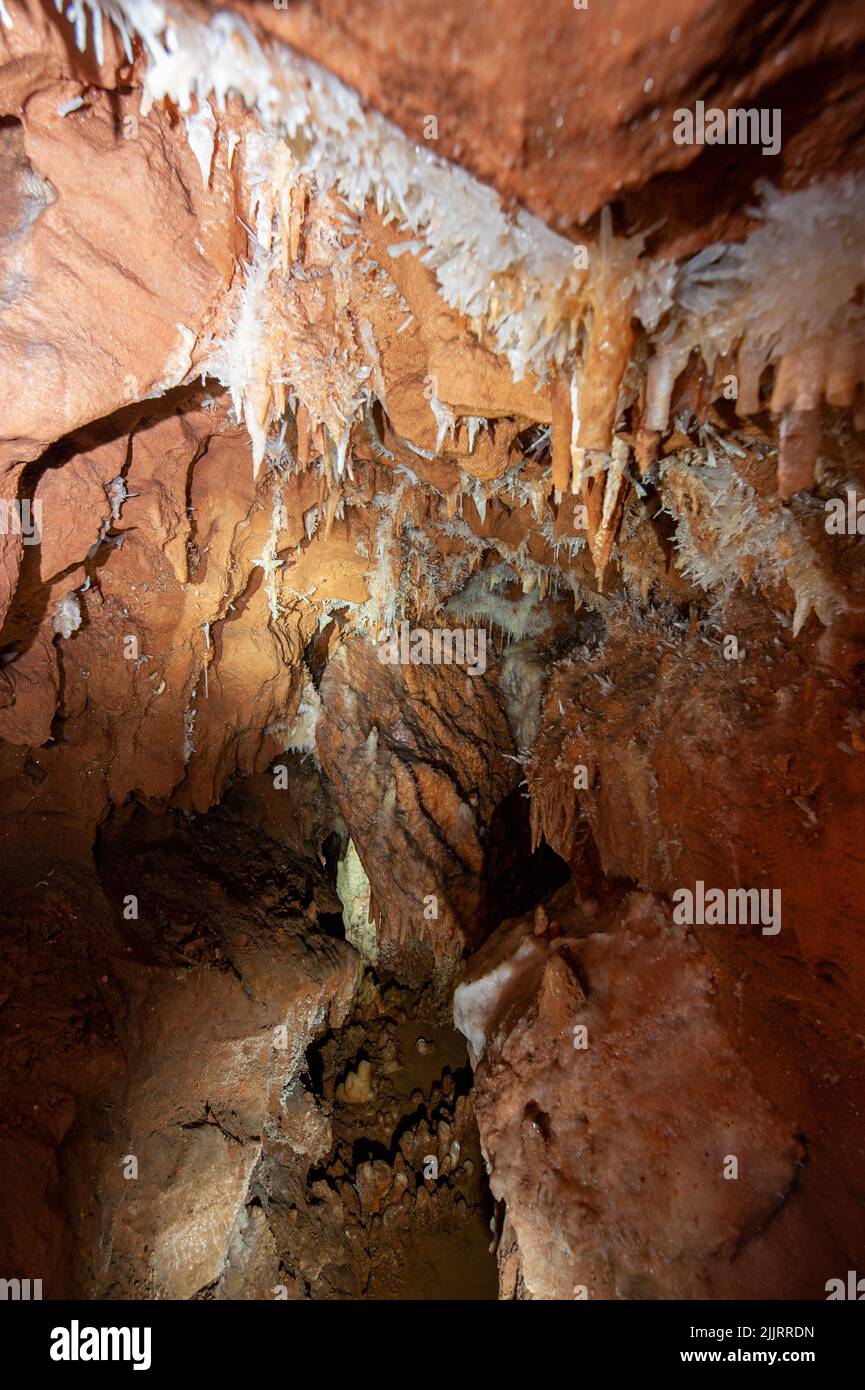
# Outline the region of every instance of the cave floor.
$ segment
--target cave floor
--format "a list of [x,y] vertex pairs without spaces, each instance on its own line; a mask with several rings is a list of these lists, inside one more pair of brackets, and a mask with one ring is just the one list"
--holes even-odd
[[304,1203],[300,1204],[285,1256],[293,1264],[305,1220],[316,1225],[319,1259],[322,1249],[321,1205],[332,1208],[331,1240],[339,1252],[309,1284],[308,1297],[398,1300],[494,1300],[498,1297],[497,1267],[491,1247],[490,1219],[492,1210],[475,1121],[471,1077],[464,1041],[451,1025],[444,1009],[416,1001],[411,992],[392,983],[381,986],[367,973],[348,1023],[308,1050],[309,1081],[319,1101],[332,1110],[333,1149],[324,1164],[310,1172]]

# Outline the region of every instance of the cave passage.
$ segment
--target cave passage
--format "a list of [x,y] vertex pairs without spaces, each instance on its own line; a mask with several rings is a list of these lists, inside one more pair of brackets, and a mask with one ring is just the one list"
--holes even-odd
[[[345,973],[350,986],[346,1016],[334,1027],[317,1026],[303,1057],[275,1098],[237,1217],[238,1231],[219,1279],[196,1291],[195,1297],[250,1296],[243,1238],[258,1223],[265,1223],[274,1279],[270,1296],[315,1299],[494,1300],[498,1295],[493,1211],[474,1113],[473,1077],[465,1040],[453,1026],[451,990],[426,979],[408,986],[365,963]],[[335,890],[345,846],[329,790],[310,760],[293,755],[275,771],[236,783],[221,804],[203,816],[157,813],[130,804],[102,827],[96,857],[103,884],[122,916],[123,902],[147,903],[147,912],[126,921],[124,933],[130,970],[212,973],[241,982],[247,994],[264,994],[270,982],[259,973],[262,953],[277,972],[286,949],[330,955],[346,939],[341,904]],[[523,907],[567,872],[550,851],[524,859],[521,883],[512,856],[506,863],[506,890]],[[209,1097],[198,1118],[184,1120],[186,1135],[207,1126],[246,1142],[241,1097],[226,1093],[224,1110]],[[149,1086],[171,1087],[172,1048],[165,1036],[144,1063]],[[525,843],[525,801],[508,797],[498,813],[510,834]],[[298,1134],[312,1125],[318,1142],[308,1153]],[[281,1027],[291,1048],[298,1046],[286,1023],[274,1029],[278,1058]],[[125,1120],[135,1134],[135,1102]]]
[[391,983],[381,989],[373,974],[364,976],[351,1017],[344,1026],[308,1049],[306,1085],[333,1107],[333,1148],[324,1163],[309,1172],[302,1201],[295,1207],[276,1209],[274,1218],[289,1266],[303,1272],[303,1254],[313,1223],[318,1227],[315,1271],[304,1283],[307,1297],[457,1300],[497,1299],[498,1281],[492,1236],[492,1208],[474,1115],[472,1077],[464,1039],[456,1032],[446,1010],[423,995]]

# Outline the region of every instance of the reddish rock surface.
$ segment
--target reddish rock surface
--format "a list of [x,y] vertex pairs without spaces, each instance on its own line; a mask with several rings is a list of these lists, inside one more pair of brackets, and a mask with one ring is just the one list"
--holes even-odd
[[[742,604],[725,615],[746,651],[741,664],[724,661],[720,644],[696,637],[672,645],[651,623],[625,621],[593,652],[585,651],[558,666],[551,680],[528,773],[536,826],[572,864],[579,887],[575,902],[565,889],[541,914],[500,930],[471,963],[455,1009],[471,1038],[474,989],[503,962],[514,961],[475,1024],[487,1041],[477,1073],[479,1122],[495,1191],[507,1204],[508,1220],[499,1255],[504,1287],[521,1297],[566,1297],[569,1280],[600,1297],[820,1298],[827,1280],[854,1263],[864,1235],[856,1195],[858,1161],[865,1139],[858,1102],[862,1064],[859,1025],[865,966],[856,931],[862,880],[857,696],[861,638],[854,630],[819,643],[808,658],[766,648],[754,610]],[[779,889],[780,929],[695,919],[683,934],[673,915],[679,889],[696,890],[709,887]],[[616,885],[629,882],[665,896],[618,902]],[[555,1229],[568,1231],[560,1258],[544,1261]],[[724,1155],[739,1155],[741,1181],[722,1178]],[[624,1133],[606,1141],[622,1092]],[[586,1050],[575,1050],[569,1035],[581,1023],[589,1029]],[[640,1194],[630,1218],[626,1193]]]
[[[4,167],[3,229],[7,249],[0,373],[4,444],[0,462],[33,458],[71,429],[109,414],[124,404],[177,385],[200,358],[200,342],[214,326],[217,307],[231,280],[243,234],[234,217],[234,195],[230,180],[218,173],[211,187],[204,189],[196,159],[169,114],[157,106],[144,118],[117,45],[109,35],[105,66],[99,72],[90,56],[71,56],[60,31],[36,5],[13,5],[14,25],[0,28],[0,114],[4,118],[0,154]],[[82,106],[63,116],[57,107],[80,98]],[[39,392],[21,391],[23,381],[38,383]]]
[[[865,961],[857,935],[843,926],[858,917],[863,868],[861,852],[863,778],[858,691],[862,650],[861,632],[850,630],[783,653],[765,639],[758,614],[744,603],[726,613],[728,632],[739,635],[742,661],[725,660],[721,638],[707,641],[697,634],[674,646],[651,624],[625,625],[594,651],[560,665],[547,693],[540,734],[528,770],[536,828],[578,868],[587,831],[604,874],[667,895],[698,880],[725,889],[740,886],[783,889],[783,925],[777,944],[800,960],[808,980],[826,970],[841,983],[852,1004],[865,989]],[[575,790],[579,767],[585,768],[586,790]]]
[[[538,1298],[822,1298],[827,1280],[852,1262],[864,1236],[852,1152],[862,1145],[862,1123],[839,1077],[857,1066],[837,1015],[837,991],[784,961],[765,960],[774,945],[740,938],[731,954],[719,933],[692,935],[672,923],[668,904],[636,892],[600,911],[566,889],[548,903],[540,925],[536,914],[504,925],[472,961],[454,1002],[457,1021],[483,1055],[476,1067],[478,1119],[494,1195],[504,1201],[507,1215],[498,1250],[504,1296]],[[793,1021],[805,990],[814,1018],[836,1013],[831,1044],[822,1030],[819,1058],[807,1040],[813,1028]],[[759,988],[766,1008],[752,1012],[747,1005]],[[830,1173],[829,1154],[846,1155]]]
[[[380,950],[402,970],[428,977],[431,963],[439,970],[452,969],[469,943],[480,940],[490,922],[489,879],[502,868],[505,829],[492,824],[518,781],[513,763],[506,759],[514,745],[502,698],[491,678],[473,677],[453,666],[383,665],[373,644],[354,642],[345,646],[330,664],[321,685],[322,711],[316,734],[321,767],[334,786],[340,811],[369,876]],[[400,963],[401,953],[421,961]]]
[[[862,16],[841,0],[822,6],[775,3],[757,10],[744,1],[671,0],[636,11],[630,0],[576,7],[571,0],[553,0],[540,11],[499,0],[469,11],[456,0],[365,0],[348,11],[336,0],[294,0],[283,9],[254,0],[241,6],[252,19],[336,73],[421,143],[429,115],[438,119],[436,149],[565,232],[574,232],[606,204],[620,202],[627,222],[643,230],[664,219],[659,241],[679,255],[742,225],[742,209],[756,180],[767,176],[798,187],[819,169],[862,167],[852,149],[865,124],[865,106],[859,81],[865,33]],[[673,113],[701,99],[715,107],[780,107],[786,134],[779,159],[765,158],[757,151],[679,146],[673,142]]]

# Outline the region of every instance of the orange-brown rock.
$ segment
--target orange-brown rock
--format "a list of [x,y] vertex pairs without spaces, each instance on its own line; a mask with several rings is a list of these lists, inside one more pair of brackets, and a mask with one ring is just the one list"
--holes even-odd
[[328,667],[321,685],[322,710],[315,737],[322,768],[333,784],[340,811],[370,881],[380,951],[404,973],[434,966],[445,974],[454,967],[467,944],[482,938],[493,908],[489,895],[504,827],[494,828],[495,817],[516,785],[515,765],[505,756],[514,746],[501,695],[490,677],[469,674],[463,666],[383,664],[373,643],[356,640],[345,645]]
[[[262,26],[327,66],[422,145],[432,116],[438,120],[435,148],[561,229],[574,231],[606,205],[621,199],[629,219],[645,229],[663,217],[662,241],[670,248],[701,245],[721,235],[733,216],[740,225],[754,180],[767,175],[768,160],[756,149],[713,149],[673,142],[673,113],[701,99],[716,107],[781,107],[786,135],[771,174],[796,187],[816,169],[849,167],[864,111],[858,77],[864,36],[861,15],[839,0],[802,23],[782,0],[758,12],[742,0],[732,6],[716,0],[671,0],[636,12],[629,0],[601,5],[554,0],[542,12],[497,0],[469,13],[458,2],[367,0],[353,7],[350,24],[337,0],[302,0],[281,10],[262,0],[248,0],[239,7]],[[826,99],[824,73],[833,71],[832,96]]]
[[[714,942],[674,924],[668,904],[639,892],[589,912],[567,887],[549,904],[565,934],[552,941],[535,936],[531,918],[505,924],[471,961],[455,998],[455,1017],[475,1050],[478,1121],[493,1192],[507,1207],[498,1254],[503,1296],[536,1298],[823,1298],[826,1280],[852,1259],[864,1236],[854,1163],[843,1160],[830,1175],[827,1155],[861,1143],[862,1124],[839,1080],[855,1062],[843,1031],[822,1034],[819,1058],[792,1017],[788,990],[807,991],[811,1006],[822,1016],[834,989],[766,958],[772,946],[739,940],[734,969],[723,943],[719,967]],[[747,1005],[759,977],[763,1019],[755,1026]]]
[[858,850],[865,765],[851,740],[860,722],[854,707],[862,639],[855,629],[812,640],[811,651],[781,647],[765,635],[753,608],[743,604],[727,613],[732,636],[737,634],[741,660],[725,659],[723,640],[696,633],[674,637],[653,622],[626,623],[591,656],[564,662],[557,670],[546,695],[539,736],[527,771],[536,830],[578,868],[586,831],[596,847],[604,875],[669,895],[698,881],[723,889],[748,886],[782,891],[783,925],[778,942],[798,959],[807,980],[826,967],[837,973],[852,1001],[865,990],[865,956],[841,924],[858,917],[863,868]]
[[[142,117],[134,90],[116,90],[123,64],[119,44],[109,35],[105,69],[95,72],[92,58],[71,58],[58,28],[45,20],[39,6],[12,2],[12,28],[0,27],[0,89],[4,122],[0,147],[5,194],[2,232],[7,248],[0,355],[0,408],[3,420],[0,464],[32,458],[70,430],[113,412],[124,404],[173,387],[189,377],[213,328],[242,243],[231,176],[219,161],[207,189],[182,128],[159,106]],[[81,106],[65,115],[57,109],[80,97]],[[22,391],[22,382],[34,382],[38,391]]]

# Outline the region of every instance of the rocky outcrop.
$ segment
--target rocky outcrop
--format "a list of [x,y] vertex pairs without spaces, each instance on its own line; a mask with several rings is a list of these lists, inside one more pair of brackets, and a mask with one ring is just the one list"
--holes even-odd
[[[503,1296],[537,1298],[821,1298],[828,1278],[854,1258],[863,1236],[854,1171],[845,1164],[829,1177],[827,1155],[844,1147],[848,1126],[860,1127],[840,1079],[853,1064],[843,1029],[813,1063],[803,1060],[809,1026],[797,1029],[792,1017],[809,988],[809,1009],[839,1008],[831,989],[786,964],[776,971],[754,943],[738,940],[733,950],[675,924],[665,901],[635,892],[603,910],[565,889],[536,914],[504,925],[473,959],[455,998],[455,1014],[476,1055],[477,1114],[493,1195],[504,1203],[507,1215],[498,1249]],[[838,1225],[821,1215],[824,1200],[846,1215]],[[758,990],[768,1013],[756,1025],[751,1010]]]
[[[4,1124],[9,1127],[0,1150],[4,1190],[17,1198],[0,1216],[3,1254],[28,1276],[42,1278],[44,1297],[274,1297],[280,1258],[255,1196],[255,1183],[273,1137],[282,1134],[286,1089],[298,1081],[312,1039],[345,1021],[359,979],[360,961],[353,949],[327,932],[339,904],[321,865],[332,824],[314,771],[297,767],[281,792],[250,779],[212,818],[171,820],[130,810],[103,832],[98,858],[107,898],[90,885],[90,904],[99,921],[77,922],[61,875],[55,891],[46,882],[40,913],[18,937],[4,933]],[[73,894],[76,904],[86,901],[86,879]],[[303,851],[294,837],[303,828]]]
[[[818,1298],[839,1269],[849,1266],[863,1238],[855,1164],[847,1157],[865,1138],[856,1100],[862,1063],[858,1024],[863,984],[863,958],[847,925],[858,917],[860,768],[855,703],[862,638],[851,624],[816,643],[809,656],[767,645],[754,605],[730,605],[718,631],[674,631],[621,614],[597,644],[577,651],[553,670],[527,774],[535,829],[571,862],[576,884],[529,917],[503,927],[473,959],[456,997],[456,1018],[475,1049],[479,1123],[493,1189],[509,1212],[499,1254],[504,1289],[517,1297]],[[621,902],[623,882],[640,889]]]
[[[725,159],[709,159],[702,147],[676,144],[671,135],[672,112],[704,98],[709,106],[781,107],[786,130],[777,173],[795,187],[817,169],[849,167],[850,145],[865,116],[856,77],[864,37],[861,20],[841,3],[795,11],[778,2],[756,13],[745,3],[666,2],[636,16],[628,3],[601,6],[557,0],[545,7],[542,23],[525,8],[498,0],[469,15],[455,0],[443,5],[423,0],[407,15],[397,0],[356,5],[349,23],[336,0],[306,0],[281,8],[249,1],[239,7],[253,20],[328,67],[401,126],[411,138],[461,164],[559,229],[570,232],[609,203],[621,199],[629,217],[643,228],[662,217],[661,241],[689,250],[724,233],[747,201],[752,183],[767,172],[759,150],[714,151]],[[823,73],[833,71],[832,95],[815,101],[815,90],[825,91]]]
[[527,771],[536,830],[577,867],[588,831],[604,874],[668,896],[699,881],[724,890],[745,886],[782,892],[782,926],[778,939],[764,944],[796,955],[809,975],[826,970],[842,984],[851,1004],[863,995],[865,959],[844,925],[858,915],[863,765],[857,706],[862,637],[855,626],[837,628],[805,649],[783,649],[766,637],[758,611],[745,603],[729,608],[722,626],[709,633],[697,629],[674,640],[656,623],[622,621],[593,652],[583,652],[557,667],[547,692],[539,737]]
[[[98,1297],[191,1298],[209,1289],[217,1298],[228,1284],[231,1297],[273,1297],[279,1259],[271,1238],[255,1235],[272,1249],[266,1269],[260,1268],[264,1253],[258,1249],[256,1278],[246,1281],[250,1219],[255,1227],[252,1184],[267,1135],[280,1127],[283,1089],[295,1080],[306,1048],[319,1029],[341,1023],[355,987],[356,959],[348,946],[329,942],[249,951],[233,958],[234,972],[194,967],[169,980],[164,970],[142,967],[117,972],[127,1005],[119,1036],[128,1062],[124,1086],[113,1102],[118,1124],[100,1135],[98,1187],[85,1189],[70,1171],[67,1182],[82,1204],[76,1211],[77,1248],[83,1264],[83,1292]],[[79,1155],[74,1143],[67,1147],[66,1162],[72,1166]],[[102,1232],[97,1246],[91,1242],[95,1230]]]
[[315,738],[322,768],[334,787],[342,816],[369,878],[380,960],[428,979],[431,965],[445,974],[452,970],[470,943],[481,940],[496,909],[489,882],[501,870],[506,826],[493,824],[518,779],[507,754],[514,747],[502,697],[493,680],[450,665],[386,664],[378,658],[383,649],[358,641],[346,645],[329,665],[321,686],[322,708]]

